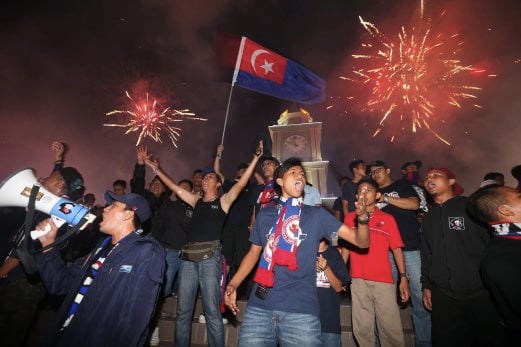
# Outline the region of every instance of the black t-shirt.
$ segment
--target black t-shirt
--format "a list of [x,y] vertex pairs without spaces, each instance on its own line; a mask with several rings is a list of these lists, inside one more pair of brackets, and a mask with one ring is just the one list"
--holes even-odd
[[197,200],[193,213],[191,229],[187,237],[187,242],[199,242],[220,240],[223,226],[227,215],[223,210],[221,206],[220,197],[210,202],[204,202],[202,198]]
[[355,204],[356,198],[356,194],[358,185],[359,184],[351,181],[346,184],[345,183],[342,187],[342,200],[344,200],[348,202],[348,212],[351,212],[356,210]]
[[[421,249],[420,232],[420,224],[416,217],[416,210],[408,210],[402,209],[390,204],[382,203],[377,203],[376,206],[381,210],[392,215],[397,222],[404,245],[403,251],[412,251]],[[404,180],[398,180],[386,187],[378,189],[382,194],[386,194],[392,197],[404,198],[413,197],[419,198],[418,197],[416,192],[410,183]]]
[[[323,272],[319,272],[317,275],[317,290],[320,308],[320,316],[322,332],[341,334],[340,317],[340,299],[339,294],[330,286],[329,281]],[[327,261],[328,266],[330,267],[337,278],[344,284],[348,283],[349,279],[349,275],[346,264],[344,263],[338,250],[333,247],[329,247],[323,252],[318,252],[318,255],[322,255]]]
[[180,250],[185,243],[189,229],[193,214],[193,210],[191,206],[180,200],[176,200],[174,201],[167,201],[161,205],[153,219],[152,226],[152,236],[162,244],[166,248]]
[[[248,184],[239,194],[238,196],[231,206],[226,221],[226,225],[231,224],[236,225],[247,226],[250,224],[253,206],[251,196],[252,190],[256,185]],[[231,181],[227,179],[223,185],[223,190],[226,194],[236,182]]]

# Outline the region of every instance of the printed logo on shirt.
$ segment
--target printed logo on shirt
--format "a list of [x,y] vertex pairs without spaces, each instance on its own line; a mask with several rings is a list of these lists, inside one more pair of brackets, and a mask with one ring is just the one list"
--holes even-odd
[[331,286],[330,282],[326,275],[324,271],[319,271],[321,272],[317,272],[317,277],[316,286],[320,288],[330,288]]
[[460,231],[465,230],[464,218],[462,217],[449,217],[449,229],[454,230]]
[[307,234],[303,234],[301,229],[299,226],[299,215],[294,215],[284,220],[281,233],[285,241],[290,244],[299,246],[300,242],[306,238]]
[[119,272],[126,273],[130,273],[132,270],[133,266],[131,265],[122,265],[119,270]]
[[210,205],[212,209],[217,209],[215,210],[219,209],[219,206],[217,204],[214,204]]

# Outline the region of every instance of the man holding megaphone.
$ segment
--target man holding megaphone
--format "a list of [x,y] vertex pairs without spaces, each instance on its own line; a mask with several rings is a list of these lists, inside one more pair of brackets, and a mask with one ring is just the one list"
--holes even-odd
[[[39,303],[45,294],[45,290],[37,278],[36,267],[29,252],[27,245],[30,241],[23,242],[24,222],[26,215],[27,197],[22,197],[20,193],[14,194],[10,190],[22,189],[37,183],[33,170],[20,170],[18,175],[13,175],[0,185],[0,206],[10,206],[0,208],[0,260],[1,264],[0,269],[0,335],[4,346],[21,346],[28,333]],[[42,190],[54,195],[56,199],[65,195],[76,199],[83,190],[83,177],[74,167],[63,167],[65,145],[59,142],[53,142],[51,148],[55,154],[56,161],[52,172],[49,176],[38,180]],[[30,230],[34,230],[35,226],[42,220],[48,218],[49,214],[39,211],[34,211],[33,219],[29,221]],[[19,251],[23,253],[24,263],[21,264]],[[15,236],[23,236],[17,237],[19,248],[14,241]],[[30,182],[28,184],[17,182],[22,180]],[[15,199],[22,199],[20,203]],[[25,244],[22,250],[21,244]]]
[[[44,284],[52,294],[67,295],[50,328],[44,346],[86,346],[90,347],[103,346],[141,346],[146,342],[149,321],[152,315],[163,282],[165,252],[163,247],[154,239],[141,236],[138,232],[141,226],[150,216],[150,210],[147,202],[141,195],[131,194],[117,195],[113,192],[107,191],[104,197],[108,205],[103,209],[103,219],[100,224],[100,231],[108,235],[90,254],[66,266],[58,251],[54,248],[35,254],[35,259]],[[51,218],[43,221],[37,226],[37,230],[51,229],[39,238],[43,247],[53,244],[56,238],[58,229]]]

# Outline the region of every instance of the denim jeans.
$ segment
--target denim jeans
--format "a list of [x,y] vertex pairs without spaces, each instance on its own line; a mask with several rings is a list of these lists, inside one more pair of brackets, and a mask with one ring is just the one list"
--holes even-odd
[[163,297],[166,297],[172,294],[174,281],[180,267],[182,261],[180,258],[180,250],[170,249],[166,248],[166,266],[167,264],[165,275],[165,283],[163,289]]
[[331,333],[321,332],[322,338],[322,347],[340,347],[342,346],[341,341],[341,334]]
[[180,347],[186,347],[190,346],[192,321],[193,313],[197,295],[197,290],[199,285],[202,298],[203,310],[205,314],[208,339],[209,346],[216,347],[224,347],[224,329],[220,307],[220,297],[221,289],[220,285],[221,275],[221,252],[219,248],[215,253],[213,257],[199,262],[181,261],[179,276],[179,283],[177,307],[177,314],[175,336],[175,346]]
[[[415,337],[415,347],[428,347],[432,346],[431,339],[431,314],[424,308],[422,298],[422,288],[420,280],[421,274],[421,263],[420,251],[403,251],[407,273],[409,274],[409,283],[412,307],[412,318]],[[398,273],[392,253],[389,254],[392,266],[393,276],[398,283]]]
[[316,316],[308,314],[268,310],[249,305],[246,310],[245,316],[241,327],[239,339],[239,347],[260,347],[277,346],[277,344],[281,347],[291,346],[308,347],[316,347],[322,345],[320,319]]

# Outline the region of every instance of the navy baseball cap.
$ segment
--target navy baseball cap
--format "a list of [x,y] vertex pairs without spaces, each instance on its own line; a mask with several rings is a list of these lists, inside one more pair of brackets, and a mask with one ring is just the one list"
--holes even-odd
[[130,193],[119,195],[111,191],[107,190],[104,195],[104,198],[107,203],[111,204],[115,201],[117,201],[125,204],[131,209],[135,212],[139,219],[142,223],[151,217],[151,213],[150,208],[148,203],[145,198],[138,194]]

